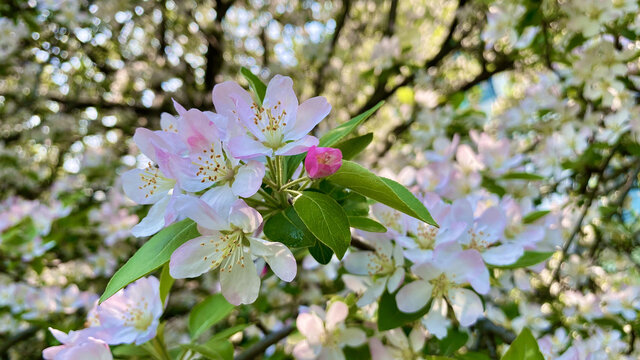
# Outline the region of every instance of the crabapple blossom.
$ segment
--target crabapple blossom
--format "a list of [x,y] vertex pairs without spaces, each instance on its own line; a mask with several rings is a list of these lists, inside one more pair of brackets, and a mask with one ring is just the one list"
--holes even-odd
[[103,341],[92,336],[95,332],[90,329],[86,329],[78,331],[71,331],[67,334],[52,328],[48,328],[51,333],[62,345],[50,347],[43,350],[43,358],[46,360],[73,360],[82,359],[109,360],[113,359],[109,346]]
[[389,344],[383,345],[379,338],[373,337],[369,339],[369,344],[371,355],[373,360],[413,359],[418,360],[424,359],[424,355],[422,351],[426,341],[427,335],[424,329],[419,325],[413,327],[408,337],[401,329],[393,329],[383,333]]
[[342,349],[346,346],[356,347],[366,342],[366,335],[364,331],[358,328],[346,327],[344,322],[348,315],[349,311],[348,307],[344,302],[336,301],[329,305],[326,312],[322,309],[318,307],[312,307],[310,312],[306,312],[299,314],[296,321],[296,325],[299,331],[305,336],[305,340],[297,343],[293,350],[293,355],[298,359],[331,359],[335,360],[346,359]]
[[323,147],[317,147],[314,145],[308,149],[304,164],[307,173],[311,179],[316,179],[329,176],[338,171],[342,164],[342,152],[338,149]]

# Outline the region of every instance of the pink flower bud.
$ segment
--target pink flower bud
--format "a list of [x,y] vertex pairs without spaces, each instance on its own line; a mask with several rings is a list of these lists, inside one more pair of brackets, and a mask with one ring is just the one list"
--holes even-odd
[[327,147],[321,147],[311,146],[308,151],[305,161],[305,168],[310,178],[315,179],[325,177],[333,174],[338,171],[342,164],[342,152],[338,149]]

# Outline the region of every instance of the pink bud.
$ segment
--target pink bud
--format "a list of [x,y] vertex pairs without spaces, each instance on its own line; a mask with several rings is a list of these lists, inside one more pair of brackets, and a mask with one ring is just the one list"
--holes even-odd
[[310,178],[315,179],[325,177],[333,174],[338,171],[342,164],[342,152],[338,149],[327,147],[321,147],[311,146],[308,151],[305,161],[305,168]]

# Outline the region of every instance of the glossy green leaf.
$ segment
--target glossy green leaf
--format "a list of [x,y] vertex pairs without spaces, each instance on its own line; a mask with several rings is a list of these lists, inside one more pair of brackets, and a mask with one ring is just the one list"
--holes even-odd
[[377,323],[379,332],[396,328],[419,319],[429,311],[429,303],[422,309],[413,313],[404,313],[399,310],[395,298],[395,294],[391,294],[386,291],[382,294],[379,302]]
[[542,176],[536,174],[521,172],[509,172],[511,173],[504,174],[501,178],[501,179],[506,180],[532,180],[534,181],[538,180],[542,180],[546,179]]
[[351,227],[369,232],[384,233],[387,231],[386,227],[378,222],[370,218],[361,216],[348,216],[349,223]]
[[311,191],[304,191],[294,202],[295,211],[303,222],[315,237],[321,242],[331,248],[338,258],[341,259],[349,246],[351,238],[349,224],[347,216],[341,206],[332,198],[325,194]]
[[172,253],[181,245],[187,241],[199,236],[196,225],[191,219],[186,219],[169,226],[162,230],[151,238],[113,275],[100,299],[100,303],[107,299],[130,283],[146,275],[155,270],[164,264],[169,260]]
[[373,138],[373,133],[369,133],[364,135],[345,140],[335,145],[335,148],[340,149],[342,153],[343,160],[349,160],[355,157],[361,152],[372,142]]
[[314,246],[309,247],[309,251],[313,258],[319,263],[325,265],[330,262],[333,255],[333,251],[328,247],[318,240]]
[[175,281],[175,279],[171,277],[170,272],[169,263],[167,262],[162,268],[160,279],[160,284],[159,289],[160,297],[164,305],[166,305],[166,301],[168,300],[168,296],[173,285]]
[[191,350],[198,353],[211,360],[233,360],[233,346],[230,342],[226,340],[204,345],[186,344],[179,345],[183,348]]
[[379,177],[360,165],[350,161],[343,161],[341,168],[333,175],[327,178],[331,182],[348,188],[362,195],[384,204],[432,225],[437,226],[437,224],[421,201],[416,198],[410,191],[400,184],[390,179]]
[[544,360],[544,356],[540,352],[537,341],[532,334],[529,329],[525,328],[522,331],[510,346],[506,353],[502,356],[501,360]]
[[241,331],[242,331],[249,326],[251,325],[249,324],[239,324],[222,330],[214,334],[215,335],[208,340],[207,339],[207,343],[218,342],[218,341],[227,339],[233,335]]
[[523,255],[514,263],[509,265],[499,266],[493,266],[491,267],[506,269],[514,269],[527,267],[535,265],[540,263],[546,260],[552,256],[555,252],[545,252],[525,251]]
[[285,210],[279,212],[268,219],[265,223],[263,231],[266,237],[272,241],[280,242],[290,248],[307,247],[312,246],[316,243],[317,239],[305,225],[298,215],[293,207],[290,207]]
[[267,87],[259,78],[248,69],[243,66],[240,71],[241,73],[249,83],[250,86],[256,95],[258,104],[261,106],[265,96]]
[[222,294],[215,294],[208,297],[202,302],[195,306],[190,313],[188,327],[192,339],[196,339],[205,331],[226,317],[234,308],[233,304],[228,303]]
[[543,210],[539,211],[535,211],[528,214],[524,217],[522,218],[522,222],[525,224],[530,224],[543,217],[550,213],[550,211],[548,210]]

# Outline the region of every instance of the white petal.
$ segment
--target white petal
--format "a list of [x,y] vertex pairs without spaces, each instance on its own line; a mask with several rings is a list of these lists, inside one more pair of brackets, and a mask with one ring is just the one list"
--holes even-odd
[[224,239],[224,235],[218,232],[215,232],[210,235],[198,237],[188,241],[175,250],[170,259],[170,273],[173,278],[189,278],[196,277],[214,268],[219,266],[225,253],[226,244]]
[[327,311],[326,318],[326,329],[330,331],[334,329],[337,325],[343,322],[346,318],[348,314],[348,307],[345,303],[340,301],[336,301],[330,305]]
[[395,347],[401,349],[407,349],[409,346],[408,340],[406,336],[401,328],[398,328],[387,331],[386,336],[387,340]]
[[262,217],[258,211],[247,205],[245,201],[240,199],[235,201],[231,207],[229,214],[229,222],[234,226],[241,229],[246,234],[254,233],[262,222]]
[[250,253],[245,253],[240,245],[232,255],[228,256],[222,263],[220,271],[220,280],[222,292],[227,301],[234,305],[247,304],[253,303],[257,298],[259,294],[260,284],[260,279]]
[[298,139],[307,134],[322,120],[328,115],[331,110],[331,106],[324,97],[318,96],[307,100],[298,106],[297,111],[297,115],[294,126],[286,135],[285,140],[291,140]]
[[398,267],[390,277],[387,283],[387,288],[389,292],[390,293],[394,293],[398,288],[400,286],[404,279],[405,273],[405,271],[403,267]]
[[323,321],[316,314],[312,313],[303,313],[297,316],[296,325],[299,331],[306,337],[310,344],[319,344],[325,332],[324,327]]
[[340,339],[341,343],[348,345],[346,346],[356,347],[361,345],[366,342],[367,337],[364,331],[360,329],[356,328],[347,328],[340,333]]
[[424,346],[426,339],[426,335],[423,328],[420,326],[415,326],[412,330],[409,335],[409,340],[411,345],[411,349],[415,352],[419,352]]
[[422,320],[423,325],[426,327],[429,332],[435,335],[438,339],[442,339],[446,337],[447,333],[447,329],[450,323],[449,319],[446,317],[447,311],[447,305],[444,299],[434,299],[431,307],[429,312]]
[[199,225],[205,228],[213,230],[228,230],[231,228],[227,218],[229,210],[228,208],[222,213],[218,212],[203,200],[192,196],[185,196],[179,196],[176,200],[176,209],[180,214],[193,220]]
[[482,302],[479,296],[471,290],[463,288],[454,288],[449,290],[448,297],[450,303],[458,320],[462,326],[469,326],[475,323],[478,318],[483,315],[483,307]]
[[220,214],[227,213],[233,204],[237,200],[237,196],[234,195],[231,189],[227,184],[223,186],[217,186],[212,188],[203,194],[200,199],[204,201],[213,208],[215,212]]
[[302,341],[297,343],[294,348],[292,354],[296,359],[305,360],[312,360],[316,359],[322,347],[315,345],[317,346],[312,346],[306,341]]
[[353,274],[360,275],[370,275],[374,274],[373,270],[377,268],[375,262],[376,256],[373,251],[355,251],[350,253],[345,257],[344,261],[344,265],[346,270]]
[[265,167],[263,163],[251,159],[246,165],[240,167],[235,177],[232,188],[234,194],[241,197],[249,197],[255,194],[261,186],[263,178],[265,174]]
[[307,151],[309,147],[318,145],[319,141],[315,136],[307,135],[300,139],[287,144],[276,151],[276,155],[284,155],[286,156],[299,154]]
[[153,168],[151,169],[133,169],[126,172],[122,176],[123,190],[128,197],[139,204],[151,204],[155,203],[167,195],[168,192],[173,188],[175,181],[162,177],[158,169]]
[[295,258],[289,249],[283,244],[276,242],[271,242],[256,238],[251,238],[250,236],[251,252],[257,256],[262,256],[276,275],[277,276],[284,281],[289,282],[295,278],[297,271],[297,266]]
[[149,236],[154,234],[160,230],[165,226],[165,213],[170,200],[170,196],[165,196],[164,198],[154,204],[150,209],[146,217],[140,221],[141,222],[131,229],[132,234],[137,237]]
[[523,247],[517,244],[507,243],[496,247],[492,247],[486,250],[482,253],[482,257],[486,263],[494,265],[509,265],[515,263],[524,253]]
[[399,310],[406,313],[410,313],[415,312],[423,308],[428,302],[430,300],[433,286],[427,282],[422,280],[418,280],[406,285],[402,288],[399,291],[396,295],[396,300]]
[[365,291],[360,299],[358,300],[357,305],[360,307],[368,305],[378,300],[384,291],[387,280],[385,276],[374,281]]
[[337,348],[329,347],[323,347],[321,352],[318,358],[318,360],[345,360],[345,358],[344,354],[341,349]]

